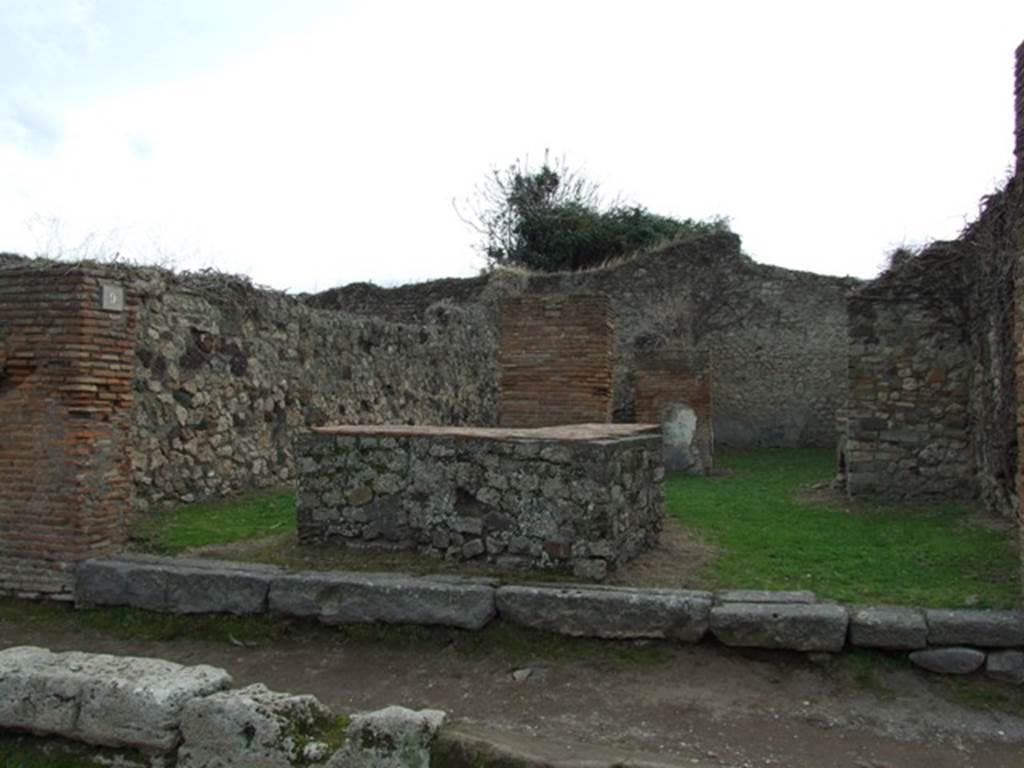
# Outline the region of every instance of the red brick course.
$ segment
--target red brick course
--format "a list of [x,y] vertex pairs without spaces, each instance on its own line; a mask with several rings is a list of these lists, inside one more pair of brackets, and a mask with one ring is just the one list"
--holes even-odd
[[4,269],[0,283],[0,593],[33,596],[70,597],[71,568],[83,558],[116,552],[124,541],[124,516],[130,505],[132,491],[128,447],[128,420],[131,400],[135,341],[135,304],[130,297],[123,313],[100,310],[101,283],[115,282],[103,268],[60,265],[43,268],[35,266]]
[[518,297],[506,300],[502,307],[500,354],[501,377],[499,426],[504,427],[538,427],[580,423],[602,423],[611,421],[614,354],[614,337],[611,304],[606,296],[570,295]]

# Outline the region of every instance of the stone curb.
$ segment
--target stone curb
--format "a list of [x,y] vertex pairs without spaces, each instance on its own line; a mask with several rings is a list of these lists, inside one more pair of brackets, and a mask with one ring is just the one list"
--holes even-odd
[[497,607],[502,618],[524,626],[571,636],[584,636],[614,639],[666,638],[689,643],[700,642],[708,628],[712,597],[709,592],[679,590],[584,587],[506,586],[497,589]]
[[720,641],[729,646],[792,650],[807,652],[837,652],[842,650],[846,642],[849,615],[844,607],[832,604],[776,603],[728,603],[713,607],[710,622],[712,634]]
[[[710,634],[727,646],[814,652],[838,652],[847,646],[899,652],[954,649],[979,650],[992,677],[1015,682],[1024,676],[1024,613],[1011,611],[939,610],[900,606],[846,606],[820,601],[809,591],[724,590],[716,592],[589,585],[520,584],[503,586],[495,579],[472,579],[446,575],[419,577],[390,573],[330,572],[289,572],[269,565],[137,555],[83,561],[76,570],[76,605],[125,606],[160,612],[257,614],[268,611],[282,615],[315,618],[324,624],[368,623],[427,624],[479,631],[496,617],[523,626],[564,635],[617,639],[660,638],[694,644]],[[926,654],[918,659],[946,658],[940,654]]]
[[495,589],[490,584],[449,579],[437,580],[388,574],[322,572],[304,572],[275,576],[270,582],[268,607],[271,612],[284,615],[315,617],[324,624],[369,623],[419,624],[448,626],[471,630],[480,630],[496,616]]

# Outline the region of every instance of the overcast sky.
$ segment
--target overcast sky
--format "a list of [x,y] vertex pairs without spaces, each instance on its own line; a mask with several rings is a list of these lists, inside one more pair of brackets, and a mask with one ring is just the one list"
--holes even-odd
[[754,259],[798,269],[871,277],[892,247],[954,236],[976,213],[979,198],[1002,184],[1012,163],[1012,52],[1024,37],[1024,2],[642,2],[530,2],[355,2],[296,0],[0,0],[0,251],[68,253],[119,251],[123,257],[246,273],[259,283],[290,290],[314,290],[359,280],[388,284],[475,273],[484,265],[451,202],[467,199],[488,170],[527,156],[539,162],[546,148],[601,184],[603,192],[676,217],[728,216]]

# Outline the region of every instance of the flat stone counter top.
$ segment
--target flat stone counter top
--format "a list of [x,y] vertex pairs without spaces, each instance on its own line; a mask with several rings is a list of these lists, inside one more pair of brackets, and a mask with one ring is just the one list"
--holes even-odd
[[469,439],[554,441],[559,442],[605,441],[651,434],[661,429],[659,424],[629,424],[587,423],[538,428],[507,428],[405,425],[333,425],[311,428],[318,433],[345,436],[386,437],[447,437]]

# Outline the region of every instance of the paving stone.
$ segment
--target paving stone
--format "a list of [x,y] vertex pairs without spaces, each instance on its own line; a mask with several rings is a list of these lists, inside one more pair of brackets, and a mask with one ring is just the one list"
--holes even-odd
[[[305,750],[323,730],[333,724],[334,716],[313,696],[272,692],[260,683],[239,690],[227,691],[189,701],[183,708],[181,726],[183,741],[178,751],[178,768],[286,768],[305,763]],[[326,759],[329,748],[323,743],[317,751]]]
[[893,606],[866,606],[850,608],[850,641],[852,645],[860,647],[911,650],[921,649],[927,646],[928,628],[922,611],[917,608]]
[[315,616],[324,624],[375,623],[443,625],[475,630],[483,627],[495,617],[495,590],[489,584],[465,580],[420,578],[395,574],[320,572],[306,572],[278,576],[272,579],[269,596],[269,609],[274,612],[293,616]]
[[429,768],[431,764],[431,747],[446,717],[444,712],[431,709],[416,711],[394,705],[381,710],[353,715],[346,733],[346,746],[328,762],[326,768]]
[[748,603],[727,603],[713,607],[710,618],[711,632],[724,644],[732,646],[807,651],[839,651],[844,647],[847,633],[848,617],[846,610],[839,605],[790,603],[774,604]]
[[669,638],[687,642],[697,642],[706,634],[712,599],[710,593],[697,591],[586,586],[553,587],[551,586],[504,586],[497,590],[497,609],[503,618],[521,625],[566,635],[611,638]]
[[979,669],[986,660],[986,654],[976,649],[963,647],[951,647],[947,648],[932,648],[913,652],[909,656],[911,662],[922,668],[935,673],[960,675],[972,673]]
[[1024,652],[1018,651],[993,651],[988,654],[985,669],[986,674],[992,678],[1018,684],[1024,684]]
[[228,688],[232,680],[225,670],[203,665],[187,667],[165,660],[73,652],[54,653],[42,648],[22,646],[0,651],[0,728],[12,728],[45,735],[55,735],[99,745],[163,752],[171,751],[178,745],[181,711],[188,701]]
[[926,619],[928,626],[928,641],[930,645],[969,645],[981,647],[1024,647],[1024,613],[1011,611],[964,610],[926,610]]

